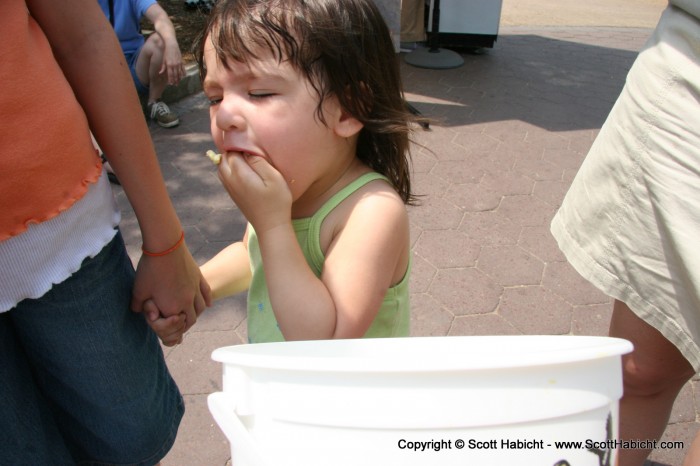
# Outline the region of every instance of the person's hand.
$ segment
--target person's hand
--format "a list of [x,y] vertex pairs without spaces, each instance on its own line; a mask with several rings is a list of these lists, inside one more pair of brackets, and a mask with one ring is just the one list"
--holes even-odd
[[160,311],[152,300],[148,300],[144,303],[143,310],[147,322],[161,340],[165,346],[173,346],[182,343],[186,325],[186,315],[182,313],[168,317],[161,316]]
[[259,233],[290,221],[291,217],[292,194],[282,174],[273,167],[267,160],[260,156],[225,153],[219,165],[219,177],[227,191],[246,218]]
[[169,85],[177,85],[185,75],[185,69],[180,50],[178,46],[166,46],[164,51],[163,62],[159,71],[160,74],[167,73],[167,81]]
[[184,313],[186,318],[185,325],[185,331],[192,327],[196,321],[197,317],[206,307],[211,305],[211,291],[185,244],[164,256],[152,257],[144,254],[138,264],[131,305],[132,310],[138,312],[144,311],[144,303],[150,299],[164,318]]

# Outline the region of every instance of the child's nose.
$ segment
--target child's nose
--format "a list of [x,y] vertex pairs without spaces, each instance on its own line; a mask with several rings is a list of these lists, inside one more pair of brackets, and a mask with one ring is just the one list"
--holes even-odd
[[245,125],[245,119],[243,113],[243,108],[240,102],[233,98],[226,98],[222,100],[216,113],[216,119],[217,125],[220,129],[225,130],[242,129]]

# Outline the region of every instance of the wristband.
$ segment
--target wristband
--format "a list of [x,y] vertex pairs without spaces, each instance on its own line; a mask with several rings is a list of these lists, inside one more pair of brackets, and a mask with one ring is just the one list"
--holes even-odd
[[164,256],[174,251],[181,246],[184,241],[184,229],[181,233],[180,237],[176,243],[171,247],[163,251],[159,252],[151,252],[147,250],[142,246],[142,251],[144,255],[152,257],[159,257]]

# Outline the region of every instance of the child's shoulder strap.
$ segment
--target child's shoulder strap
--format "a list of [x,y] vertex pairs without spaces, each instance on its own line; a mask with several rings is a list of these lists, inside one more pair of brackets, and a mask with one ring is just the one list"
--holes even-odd
[[370,182],[379,179],[384,180],[389,183],[388,178],[376,172],[369,172],[357,178],[331,197],[313,216],[314,220],[317,220],[320,224],[330,212],[352,194]]
[[321,269],[324,259],[320,246],[320,233],[323,222],[330,212],[352,194],[370,182],[376,180],[384,180],[389,183],[388,178],[376,172],[370,172],[359,177],[350,183],[333,196],[311,217],[308,228],[308,233],[305,247],[309,251],[312,261],[319,266],[319,270]]

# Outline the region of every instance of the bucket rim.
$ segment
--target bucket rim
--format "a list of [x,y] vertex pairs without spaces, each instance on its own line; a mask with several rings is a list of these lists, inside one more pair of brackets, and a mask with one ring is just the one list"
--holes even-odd
[[[617,357],[632,351],[633,347],[629,341],[618,338],[595,336],[551,335],[499,335],[495,336],[454,336],[304,341],[246,344],[222,347],[212,351],[212,360],[228,365],[253,369],[317,372],[366,373],[449,372],[548,366]],[[416,354],[417,349],[436,350],[437,346],[442,352]],[[478,350],[478,354],[464,355],[460,350]],[[405,354],[402,350],[411,349],[410,354]],[[323,351],[334,350],[334,355]],[[377,356],[377,350],[385,351]]]

